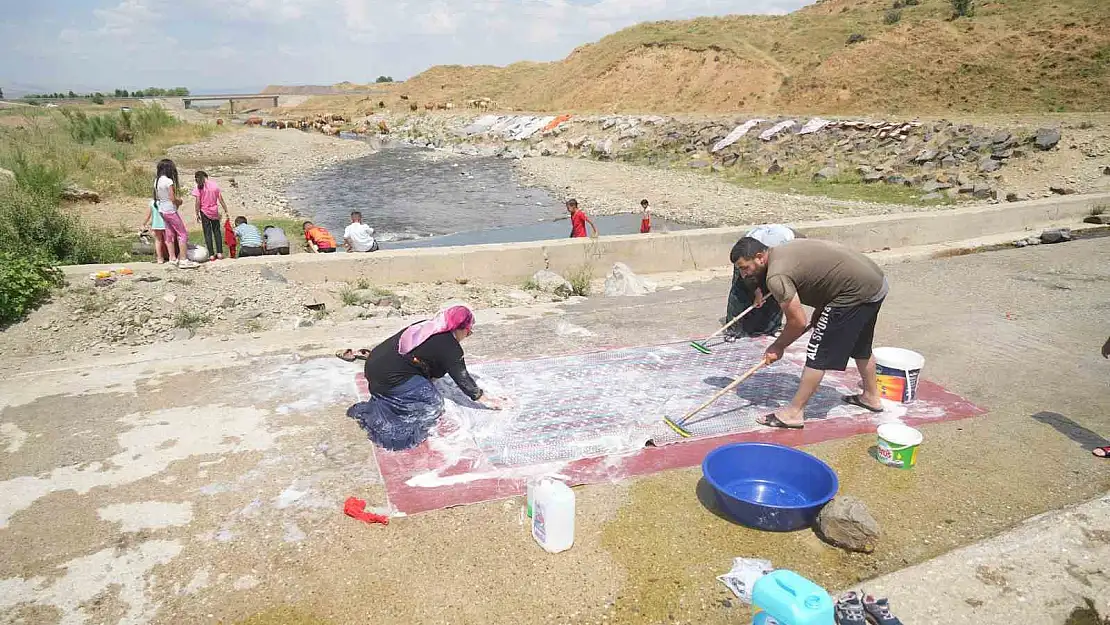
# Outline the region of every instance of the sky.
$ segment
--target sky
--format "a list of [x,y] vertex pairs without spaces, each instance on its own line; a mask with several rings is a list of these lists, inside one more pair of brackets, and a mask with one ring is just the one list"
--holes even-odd
[[366,83],[384,74],[400,81],[438,64],[507,64],[522,60],[547,61],[562,58],[577,46],[639,22],[736,13],[782,15],[813,0],[49,0],[0,0],[0,87],[9,90],[92,90],[184,86],[196,92],[225,89],[254,90],[269,84],[332,84],[343,81]]

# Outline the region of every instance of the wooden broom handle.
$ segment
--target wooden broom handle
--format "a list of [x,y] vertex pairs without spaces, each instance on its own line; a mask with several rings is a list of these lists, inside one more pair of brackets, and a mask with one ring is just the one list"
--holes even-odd
[[721,397],[733,389],[738,385],[756,373],[760,369],[768,364],[765,358],[758,363],[742,375],[713,396],[699,407],[683,416],[679,421],[680,424],[684,422],[719,399]]

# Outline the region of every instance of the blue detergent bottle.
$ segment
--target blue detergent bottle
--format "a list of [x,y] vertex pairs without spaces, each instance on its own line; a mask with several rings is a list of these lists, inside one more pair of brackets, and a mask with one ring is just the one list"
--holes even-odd
[[811,581],[789,570],[777,570],[762,577],[754,584],[752,592],[752,605],[755,611],[752,625],[834,625],[834,610],[832,598],[824,589]]

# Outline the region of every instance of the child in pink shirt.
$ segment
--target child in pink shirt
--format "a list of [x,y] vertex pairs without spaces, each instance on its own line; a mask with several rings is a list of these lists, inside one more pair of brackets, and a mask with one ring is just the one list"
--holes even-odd
[[196,186],[191,193],[195,199],[196,218],[202,225],[206,245],[210,254],[214,254],[214,258],[223,260],[223,245],[220,209],[222,206],[224,218],[229,218],[228,210],[220,189],[214,181],[209,179],[207,173],[202,170],[195,173]]

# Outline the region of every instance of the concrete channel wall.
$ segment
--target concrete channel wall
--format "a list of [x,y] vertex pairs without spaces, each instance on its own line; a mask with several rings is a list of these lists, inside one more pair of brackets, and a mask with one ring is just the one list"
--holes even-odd
[[[562,273],[588,265],[597,277],[605,274],[614,262],[623,262],[639,274],[694,270],[727,265],[730,248],[749,227],[733,227],[682,231],[668,234],[606,236],[596,240],[575,239],[452,247],[393,250],[364,254],[294,255],[238,259],[235,264],[269,265],[290,279],[305,282],[345,281],[364,277],[378,283],[423,282],[461,278],[506,283],[523,282],[543,268]],[[808,237],[834,240],[864,252],[948,242],[1058,225],[1076,224],[1099,206],[1110,207],[1110,193],[1055,198],[982,207],[850,218],[790,224]],[[121,265],[86,265],[65,267],[66,274],[76,276]],[[150,263],[132,263],[132,268],[142,268]]]

